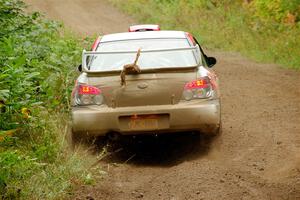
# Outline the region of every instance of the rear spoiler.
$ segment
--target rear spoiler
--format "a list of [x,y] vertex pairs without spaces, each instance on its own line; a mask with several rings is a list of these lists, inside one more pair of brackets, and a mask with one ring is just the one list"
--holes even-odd
[[[103,72],[101,71],[91,71],[88,69],[87,62],[89,62],[88,57],[89,56],[95,56],[105,54],[120,54],[133,53],[137,53],[137,50],[117,51],[100,51],[102,52],[89,51],[83,50],[82,55],[82,71],[85,72],[93,72],[97,73],[98,72]],[[155,49],[141,50],[141,53],[163,52],[170,51],[178,51],[193,50],[194,55],[196,59],[197,63],[200,63],[200,59],[201,59],[199,55],[201,51],[198,45],[197,45],[193,47],[177,48],[158,49]]]

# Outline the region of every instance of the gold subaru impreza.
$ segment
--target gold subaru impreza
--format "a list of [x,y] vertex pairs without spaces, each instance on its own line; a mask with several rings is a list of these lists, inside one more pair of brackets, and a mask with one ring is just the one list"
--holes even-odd
[[218,84],[218,78],[210,68],[217,62],[215,58],[206,56],[196,39],[189,33],[181,31],[163,31],[158,29],[154,30],[145,29],[144,25],[142,30],[135,28],[134,31],[106,35],[96,40],[91,51],[83,51],[82,58],[82,65],[78,68],[81,73],[76,82],[72,95],[72,134],[85,134],[97,136],[103,136],[116,133],[121,135],[154,134],[171,132],[194,131],[210,134],[218,134],[221,126],[220,102]]

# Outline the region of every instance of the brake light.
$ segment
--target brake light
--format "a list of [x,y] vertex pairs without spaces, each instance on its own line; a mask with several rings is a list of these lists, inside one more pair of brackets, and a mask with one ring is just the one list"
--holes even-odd
[[186,89],[194,89],[201,88],[205,88],[209,87],[209,84],[206,79],[202,79],[198,80],[195,80],[188,83],[186,83],[185,88]]
[[93,86],[85,85],[79,85],[79,94],[82,95],[84,94],[97,95],[101,94],[101,90]]
[[75,92],[74,99],[74,103],[77,105],[100,105],[104,103],[104,98],[102,94],[102,91],[98,88],[93,86],[87,85],[84,84],[84,85],[79,84],[76,88],[77,88]]
[[194,99],[208,98],[212,96],[213,92],[213,90],[212,85],[209,78],[208,77],[204,77],[187,83],[185,84],[183,94],[183,99],[187,100],[188,101]]

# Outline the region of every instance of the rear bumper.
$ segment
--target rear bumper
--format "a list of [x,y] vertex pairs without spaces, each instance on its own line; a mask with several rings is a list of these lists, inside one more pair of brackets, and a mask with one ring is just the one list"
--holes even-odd
[[[79,132],[86,132],[92,135],[105,135],[110,132],[118,132],[124,135],[138,134],[150,132],[155,133],[169,132],[186,131],[190,130],[193,131],[199,131],[205,133],[213,133],[220,127],[220,103],[218,99],[214,100],[196,100],[188,102],[185,102],[174,105],[162,105],[148,106],[128,107],[112,108],[101,106],[90,106],[72,107],[72,129],[74,133]],[[152,130],[130,130],[122,128],[123,126],[119,118],[122,116],[143,115],[146,114],[166,114],[169,116],[167,128]]]

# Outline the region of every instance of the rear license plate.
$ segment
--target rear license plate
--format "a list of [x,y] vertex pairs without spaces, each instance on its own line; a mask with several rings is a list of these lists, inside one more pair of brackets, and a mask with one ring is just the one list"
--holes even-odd
[[154,116],[150,117],[140,118],[136,118],[132,117],[130,120],[128,125],[129,129],[134,130],[140,130],[157,129],[158,127],[158,118]]
[[137,115],[127,116],[123,116],[119,118],[120,128],[121,130],[126,131],[133,131],[152,130],[156,130],[169,128],[169,115],[167,114],[161,114],[157,115]]

